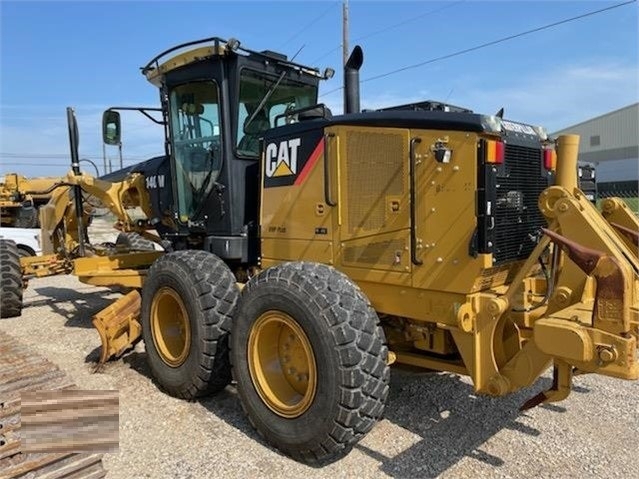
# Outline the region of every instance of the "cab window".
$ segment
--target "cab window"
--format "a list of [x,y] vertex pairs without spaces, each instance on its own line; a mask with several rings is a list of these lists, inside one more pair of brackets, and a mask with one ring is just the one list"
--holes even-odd
[[220,121],[219,94],[217,84],[211,81],[202,81],[179,85],[170,91],[170,116],[173,152],[176,172],[176,181],[179,217],[182,222],[186,222],[197,213],[199,208],[212,189],[219,176],[222,164],[220,137]]
[[316,103],[317,95],[317,87],[313,85],[308,85],[277,75],[269,74],[248,69],[243,69],[240,74],[239,103],[236,143],[237,155],[244,157],[257,157],[259,153],[259,141],[266,130],[275,126],[275,117],[285,111],[310,106]]

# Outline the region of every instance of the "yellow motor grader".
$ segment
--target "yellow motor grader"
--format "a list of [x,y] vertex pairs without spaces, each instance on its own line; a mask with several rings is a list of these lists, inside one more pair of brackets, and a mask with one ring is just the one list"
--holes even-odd
[[[277,52],[248,50],[233,39],[210,38],[173,47],[152,59],[141,71],[159,89],[166,154],[103,180],[91,179],[74,167],[65,193],[42,210],[43,235],[49,240],[51,259],[21,261],[21,274],[26,277],[72,271],[88,284],[122,284],[135,289],[95,318],[103,339],[103,360],[126,349],[141,333],[154,380],[168,393],[187,400],[223,389],[233,378],[250,421],[273,447],[305,463],[321,463],[343,456],[383,415],[392,363],[470,376],[477,392],[499,397],[530,386],[550,367],[554,371],[552,388],[530,399],[523,407],[566,399],[576,374],[592,373],[638,380],[639,297],[638,220],[621,202],[612,199],[601,215],[577,187],[577,136],[550,138],[542,128],[433,101],[359,112],[358,74],[364,55],[357,46],[345,67],[345,114],[334,117],[326,106],[317,104],[319,81],[332,73],[297,64]],[[82,190],[97,195],[119,215],[121,229],[151,236],[151,229],[164,241],[166,252],[119,251],[90,244],[83,233]],[[122,129],[117,109],[108,109],[103,118],[104,141],[119,144]],[[125,205],[142,206],[147,219],[136,222],[126,219]]]
[[39,227],[38,216],[38,208],[49,201],[51,189],[63,179],[56,177],[45,177],[27,178],[16,173],[8,173],[0,177],[0,225],[5,226],[10,226],[22,228],[35,228]]

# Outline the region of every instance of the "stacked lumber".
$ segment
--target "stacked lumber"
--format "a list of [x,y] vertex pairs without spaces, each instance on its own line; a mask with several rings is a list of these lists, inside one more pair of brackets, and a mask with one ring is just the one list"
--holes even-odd
[[[50,444],[37,440],[30,444],[31,451],[25,449],[22,442],[22,394],[31,402],[29,417],[42,417],[47,415],[37,414],[37,405],[53,391],[65,391],[77,389],[67,376],[55,365],[44,358],[34,353],[5,333],[0,332],[0,479],[27,478],[45,478],[49,479],[71,477],[81,479],[96,479],[105,477],[106,472],[102,464],[102,455],[94,452],[95,447],[87,452],[70,452],[82,448],[79,444],[68,444],[56,451],[49,450]],[[79,396],[77,392],[65,394]],[[108,440],[113,441],[113,435]]]

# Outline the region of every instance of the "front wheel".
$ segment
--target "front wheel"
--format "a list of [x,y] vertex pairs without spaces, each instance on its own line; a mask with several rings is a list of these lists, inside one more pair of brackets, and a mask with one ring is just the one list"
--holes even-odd
[[147,239],[138,233],[132,232],[122,232],[118,234],[115,243],[116,247],[120,247],[126,250],[149,251],[155,251],[155,246],[154,242]]
[[150,268],[142,290],[142,302],[141,311],[142,333],[147,353],[147,359],[153,375],[162,388],[175,397],[190,399],[216,392],[224,388],[232,380],[228,353],[228,334],[239,294],[233,274],[225,263],[215,255],[202,251],[185,250],[164,255],[157,259]]
[[244,288],[233,324],[231,355],[234,376],[243,406],[251,422],[270,444],[296,459],[311,464],[322,463],[342,456],[373,427],[382,414],[388,392],[389,372],[384,334],[376,314],[358,287],[343,274],[328,266],[312,263],[287,263],[269,269],[250,281]]

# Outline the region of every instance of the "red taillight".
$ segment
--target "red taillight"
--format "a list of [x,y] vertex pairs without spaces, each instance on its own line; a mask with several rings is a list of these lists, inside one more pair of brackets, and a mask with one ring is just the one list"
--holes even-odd
[[503,142],[499,141],[486,140],[486,163],[499,164],[503,164],[505,156],[505,146]]
[[556,169],[556,153],[554,149],[543,149],[543,157],[544,167],[546,170],[553,171]]

